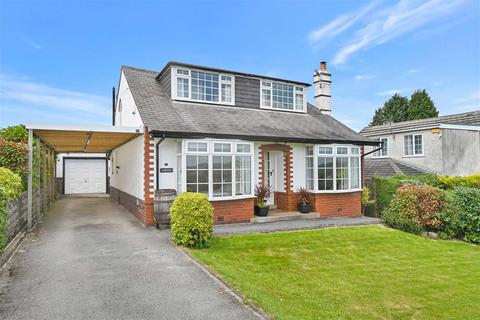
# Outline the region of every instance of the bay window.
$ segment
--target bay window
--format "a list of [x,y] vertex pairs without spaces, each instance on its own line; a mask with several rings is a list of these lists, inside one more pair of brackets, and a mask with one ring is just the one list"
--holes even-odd
[[284,83],[267,81],[261,81],[261,107],[264,108],[284,110],[301,112],[305,112],[306,108],[306,99],[303,87],[293,85]]
[[234,77],[230,75],[223,75],[218,73],[175,67],[172,70],[172,96],[177,99],[185,100],[198,101],[220,104],[234,104]]
[[[307,189],[320,192],[347,191],[360,189],[360,148],[353,146],[318,145],[313,147],[307,147],[306,154],[306,185]],[[316,176],[311,179],[310,168],[312,166],[317,169],[311,171]],[[316,156],[312,156],[315,152]]]
[[211,141],[203,140],[201,141],[184,141],[184,149],[185,165],[180,161],[181,167],[185,167],[185,170],[176,170],[179,175],[186,171],[186,176],[177,177],[177,181],[181,181],[185,183],[186,191],[203,193],[214,199],[228,198],[240,196],[252,196],[253,192],[253,144],[245,142],[225,141]]

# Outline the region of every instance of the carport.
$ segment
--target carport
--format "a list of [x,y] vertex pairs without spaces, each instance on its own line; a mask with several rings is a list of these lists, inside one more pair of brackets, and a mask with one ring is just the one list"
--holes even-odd
[[[28,132],[28,151],[29,155],[28,168],[28,204],[27,225],[30,230],[32,226],[33,176],[35,175],[42,176],[45,184],[44,189],[49,188],[55,194],[55,163],[56,155],[60,153],[103,153],[108,154],[113,150],[138,136],[143,134],[143,129],[140,127],[126,127],[112,126],[90,125],[58,125],[50,124],[30,123],[26,125]],[[37,172],[34,172],[34,144],[39,155],[42,151],[42,156],[39,161],[44,161],[50,165],[51,170],[48,173],[45,165],[42,173],[38,164]],[[40,148],[43,143],[44,147]]]

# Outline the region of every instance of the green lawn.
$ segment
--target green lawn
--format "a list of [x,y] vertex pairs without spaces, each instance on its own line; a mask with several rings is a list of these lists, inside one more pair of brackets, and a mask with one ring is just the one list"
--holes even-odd
[[266,234],[244,235],[216,238],[210,248],[191,251],[194,256],[212,268],[239,291],[277,319],[476,319],[480,319],[480,247],[462,242],[429,240],[421,237],[378,226],[367,226]]

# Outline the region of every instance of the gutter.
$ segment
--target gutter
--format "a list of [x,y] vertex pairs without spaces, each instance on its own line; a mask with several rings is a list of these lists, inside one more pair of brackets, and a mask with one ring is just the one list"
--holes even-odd
[[180,138],[202,139],[206,138],[229,139],[235,139],[251,141],[263,141],[283,143],[287,142],[294,143],[302,143],[325,144],[337,143],[342,144],[352,144],[361,146],[364,145],[377,146],[381,143],[377,141],[359,140],[350,140],[328,139],[297,138],[291,138],[271,136],[260,136],[242,135],[228,134],[206,133],[173,132],[165,132],[156,130],[152,130],[153,137]]

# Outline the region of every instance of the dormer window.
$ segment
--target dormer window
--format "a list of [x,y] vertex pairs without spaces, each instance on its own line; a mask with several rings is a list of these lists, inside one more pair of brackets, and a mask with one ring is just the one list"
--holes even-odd
[[234,77],[230,75],[225,75],[217,73],[198,70],[174,67],[172,70],[172,89],[173,87],[172,94],[175,99],[191,101],[198,101],[219,104],[225,104],[234,105]]
[[299,112],[306,112],[306,103],[304,87],[296,86],[289,84],[279,82],[265,81],[261,81],[261,107],[267,109],[274,109]]

